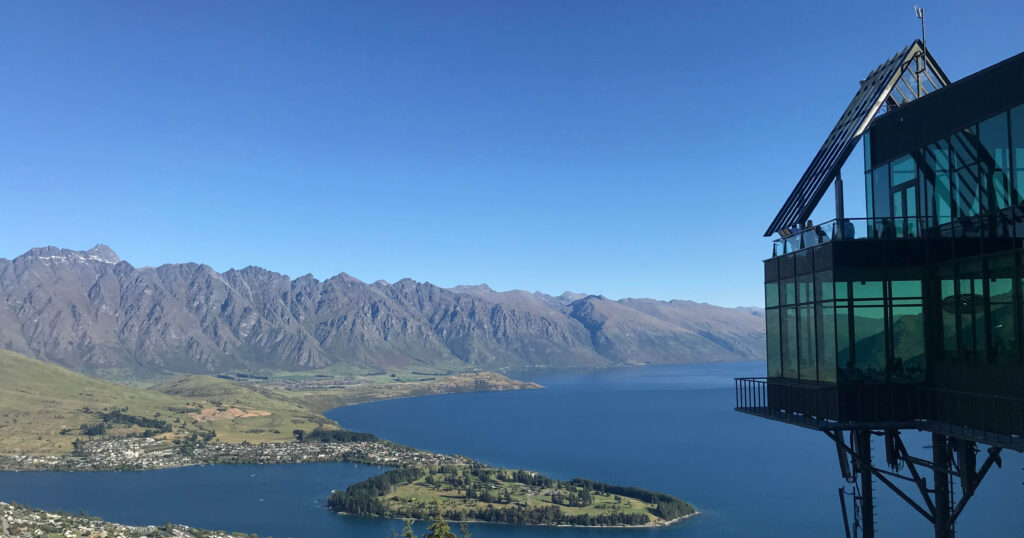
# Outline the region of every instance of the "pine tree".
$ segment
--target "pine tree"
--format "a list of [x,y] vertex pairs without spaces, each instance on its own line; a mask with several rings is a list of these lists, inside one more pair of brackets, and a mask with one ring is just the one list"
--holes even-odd
[[402,533],[402,538],[417,538],[412,527],[413,519],[410,518],[405,520],[405,526]]
[[438,512],[431,524],[428,528],[428,532],[424,538],[458,538],[451,530],[447,523],[443,519],[440,512],[440,507],[438,506]]

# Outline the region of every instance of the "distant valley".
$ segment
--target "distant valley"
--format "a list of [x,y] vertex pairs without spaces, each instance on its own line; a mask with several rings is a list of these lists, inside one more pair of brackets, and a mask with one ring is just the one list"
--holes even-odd
[[310,275],[294,278],[253,266],[219,273],[204,264],[188,263],[138,268],[119,258],[109,247],[99,245],[85,252],[49,247],[35,248],[11,260],[0,258],[0,347],[88,373],[123,372],[141,374],[168,372],[205,373],[270,370],[291,371],[331,368],[357,372],[414,370],[446,372],[535,368],[602,367],[620,365],[764,359],[764,311],[759,308],[724,308],[690,301],[639,299],[612,300],[596,295],[567,293],[557,296],[521,291],[496,292],[485,285],[444,288],[411,280],[366,283],[343,273],[321,282]]

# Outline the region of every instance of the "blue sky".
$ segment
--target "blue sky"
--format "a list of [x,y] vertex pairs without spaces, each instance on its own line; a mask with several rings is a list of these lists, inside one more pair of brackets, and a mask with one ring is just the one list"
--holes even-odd
[[[197,260],[220,270],[253,264],[291,275],[326,278],[343,271],[366,281],[411,278],[446,286],[485,282],[498,290],[581,291],[619,297],[684,298],[731,306],[762,304],[761,261],[771,250],[762,233],[867,73],[920,34],[912,3],[876,2],[603,2],[332,2],[5,2],[0,7],[0,190],[3,200],[0,257],[11,258],[36,245],[84,249],[104,242],[135,266]],[[929,48],[953,80],[1024,50],[1024,3],[922,2],[927,12]],[[864,214],[859,149],[845,170],[848,216]]]

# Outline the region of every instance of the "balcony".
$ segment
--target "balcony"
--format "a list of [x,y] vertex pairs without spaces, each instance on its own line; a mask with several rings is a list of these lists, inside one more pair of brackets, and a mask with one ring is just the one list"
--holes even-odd
[[934,217],[906,217],[834,219],[809,228],[802,228],[791,235],[773,240],[772,257],[790,253],[835,241],[854,241],[941,238],[955,239],[972,238],[1024,239],[1024,208],[1016,206],[983,216],[963,217],[938,225]]
[[1003,397],[913,385],[886,384],[849,386],[826,383],[812,383],[772,378],[737,378],[735,382],[737,411],[818,430],[881,429],[916,429],[970,440],[1024,452],[1024,399]]

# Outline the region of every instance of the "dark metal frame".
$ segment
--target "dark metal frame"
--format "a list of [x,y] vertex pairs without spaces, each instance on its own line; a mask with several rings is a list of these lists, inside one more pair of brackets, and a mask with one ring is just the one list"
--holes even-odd
[[[905,417],[880,416],[875,420],[842,420],[843,399],[837,395],[845,388],[841,385],[799,382],[784,379],[738,378],[736,382],[736,411],[821,431],[835,443],[842,477],[852,486],[852,491],[838,488],[845,533],[848,538],[873,538],[875,533],[873,481],[877,479],[929,521],[934,526],[936,538],[951,538],[955,536],[955,523],[993,465],[1001,467],[1001,451],[1005,448],[1024,452],[1024,400],[913,386],[902,395],[907,404],[901,406],[906,412]],[[900,431],[910,429],[930,432],[932,436],[932,460],[911,456],[902,440]],[[978,401],[984,417],[982,429],[942,421],[943,408],[957,408],[967,404],[975,413]],[[872,464],[871,437],[883,437],[888,470]],[[990,445],[985,461],[977,466],[978,443]],[[1018,408],[1015,418],[1003,421],[1007,403]],[[919,468],[930,469],[933,474],[931,487]],[[914,485],[910,492],[899,486],[899,479]],[[847,496],[852,496],[853,522],[849,516]],[[960,483],[960,500],[955,500],[955,481]],[[1016,433],[998,432],[1008,424]],[[844,387],[856,393],[864,387]],[[989,419],[985,412],[991,409],[995,416]],[[859,409],[853,415],[864,416],[863,410]],[[914,498],[914,488],[921,500]]]
[[[924,81],[928,81],[934,91],[950,84],[949,80],[920,40],[916,41],[872,71],[861,84],[859,89],[779,212],[763,235],[767,237],[787,227],[804,223],[809,217],[866,130],[883,105],[888,109],[897,107],[928,93]],[[912,74],[911,80],[903,78],[908,72]]]
[[[1001,467],[1001,447],[989,447],[985,461],[977,468],[976,455],[978,451],[976,443],[932,433],[932,461],[911,456],[902,440],[900,430],[891,428],[880,431],[868,429],[850,430],[848,444],[843,438],[843,433],[838,430],[825,430],[825,434],[836,444],[842,476],[853,485],[855,523],[849,524],[844,488],[838,489],[846,535],[852,538],[862,532],[863,538],[873,538],[875,534],[873,491],[872,479],[877,479],[918,512],[934,527],[936,538],[952,538],[955,534],[955,523],[993,465]],[[884,438],[886,459],[889,471],[872,465],[870,445],[872,435]],[[920,503],[913,498],[913,492],[904,491],[893,479],[907,481],[914,485],[921,499]],[[919,466],[933,471],[933,487],[929,488],[927,479],[917,470]],[[962,493],[958,502],[955,497],[954,478],[959,480]]]

